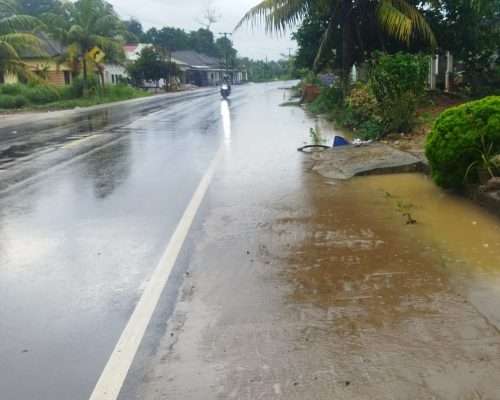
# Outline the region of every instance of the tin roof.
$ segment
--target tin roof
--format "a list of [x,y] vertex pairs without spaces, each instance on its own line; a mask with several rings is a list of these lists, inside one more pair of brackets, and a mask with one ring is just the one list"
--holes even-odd
[[219,59],[203,54],[190,50],[185,50],[179,51],[172,52],[172,57],[177,60],[184,64],[194,67],[200,67],[211,68],[218,67],[223,63]]

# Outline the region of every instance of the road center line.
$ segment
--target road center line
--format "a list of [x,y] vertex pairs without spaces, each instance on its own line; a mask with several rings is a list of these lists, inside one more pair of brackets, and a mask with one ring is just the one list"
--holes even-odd
[[169,277],[198,210],[207,191],[214,174],[217,164],[223,153],[222,145],[211,162],[207,171],[201,180],[177,226],[165,250],[128,322],[117,343],[91,395],[89,400],[116,400],[119,394],[140,344],[160,298],[162,292],[167,283]]

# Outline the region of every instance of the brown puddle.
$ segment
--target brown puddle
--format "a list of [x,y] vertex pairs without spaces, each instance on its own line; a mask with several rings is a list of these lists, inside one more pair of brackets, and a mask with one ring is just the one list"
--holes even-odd
[[[500,278],[500,229],[498,219],[467,201],[444,193],[425,177],[417,174],[362,177],[339,183],[329,182],[313,174],[308,179],[307,202],[304,214],[276,220],[272,230],[289,251],[283,252],[281,277],[290,283],[286,302],[290,310],[299,316],[295,339],[297,358],[313,357],[316,365],[331,365],[330,377],[324,381],[324,390],[346,399],[456,399],[497,398],[497,374],[500,369]],[[408,217],[403,213],[409,213],[415,224],[407,224]],[[349,388],[341,387],[342,382],[349,383]],[[301,232],[294,236],[288,232]]]
[[[315,189],[309,192],[310,215],[277,220],[273,228],[275,232],[302,232],[300,238],[295,237],[285,261],[287,266],[285,274],[292,283],[293,291],[289,298],[292,302],[312,304],[327,309],[335,321],[334,329],[354,332],[359,327],[379,327],[416,316],[439,314],[440,307],[436,303],[436,298],[451,295],[456,288],[457,278],[486,270],[495,275],[500,271],[500,226],[497,219],[469,202],[444,193],[424,176],[417,174],[394,175],[361,177],[334,186],[320,182],[321,178],[311,177]],[[407,224],[407,212],[416,224]]]
[[418,222],[415,234],[423,242],[429,242],[438,248],[442,255],[448,263],[458,262],[466,264],[468,270],[496,273],[500,272],[500,219],[466,199],[449,194],[437,188],[428,177],[418,174],[401,174],[358,178],[351,183],[355,184],[360,183],[368,190],[383,192],[385,196],[392,200],[392,204],[403,203],[410,206],[410,212]]

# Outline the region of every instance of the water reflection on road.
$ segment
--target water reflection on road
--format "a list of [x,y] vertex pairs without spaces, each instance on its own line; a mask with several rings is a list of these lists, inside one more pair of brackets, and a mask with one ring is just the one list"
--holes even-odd
[[[313,173],[311,157],[290,149],[308,138],[309,129],[316,124],[295,107],[275,107],[283,101],[282,93],[269,91],[245,107],[245,113],[235,112],[231,151],[212,186],[210,210],[204,221],[203,234],[194,251],[191,263],[193,270],[183,292],[182,304],[171,323],[172,330],[162,339],[157,355],[148,361],[147,375],[139,397],[144,400],[154,400],[159,396],[191,400],[229,398],[342,399],[346,400],[498,398],[498,372],[500,368],[500,221],[467,200],[457,198],[438,189],[428,178],[417,174],[359,177],[346,182],[331,181]],[[418,223],[407,224],[406,212]]]
[[231,121],[230,108],[230,104],[228,100],[222,100],[221,103],[221,112],[222,124],[224,135],[224,140],[225,144],[229,146],[231,142]]

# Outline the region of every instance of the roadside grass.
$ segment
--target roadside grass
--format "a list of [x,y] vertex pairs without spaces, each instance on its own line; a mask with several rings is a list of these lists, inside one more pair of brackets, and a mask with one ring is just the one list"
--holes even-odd
[[49,85],[35,85],[7,84],[5,85],[0,85],[0,113],[9,113],[21,111],[40,110],[48,110],[69,109],[77,107],[87,107],[102,104],[150,96],[148,92],[125,85],[114,85],[106,86],[104,89],[94,90],[92,94],[84,97],[80,95],[74,86],[60,88]]
[[106,95],[87,97],[65,100],[61,100],[45,104],[39,105],[34,105],[30,107],[33,110],[49,110],[70,109],[78,107],[89,107],[97,105],[133,99],[147,97],[152,95],[146,92],[141,92],[139,93],[135,93],[132,95],[121,96],[111,95]]
[[432,125],[437,118],[439,114],[429,111],[424,111],[418,116],[417,123],[419,124]]

